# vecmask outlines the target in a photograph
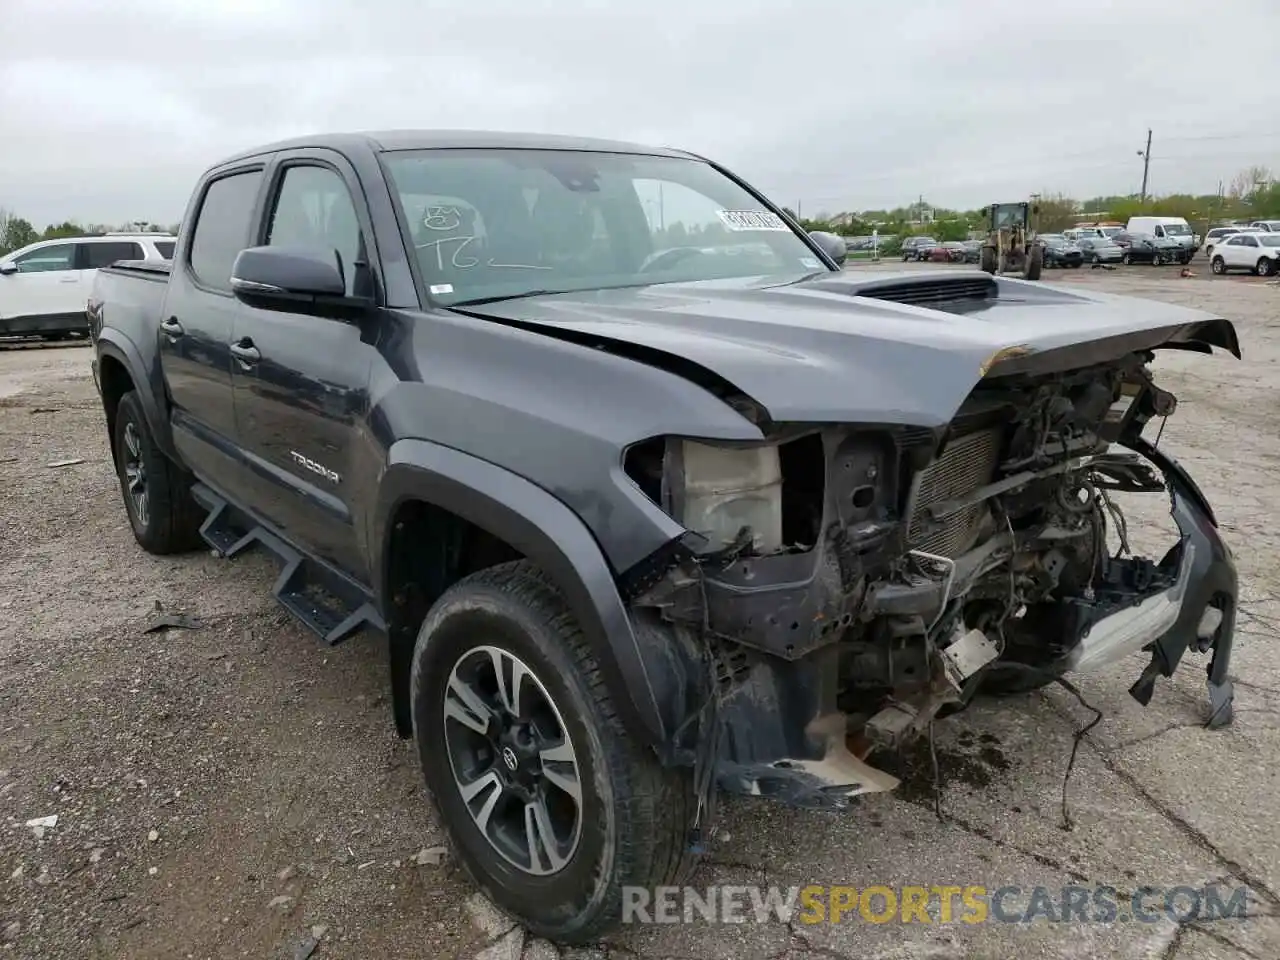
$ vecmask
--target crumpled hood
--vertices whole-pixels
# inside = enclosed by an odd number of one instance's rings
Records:
[[[966,271],[913,271],[909,273],[864,273],[860,271],[783,284],[765,279],[704,282],[538,296],[454,309],[608,349],[676,370],[690,362],[719,376],[760,403],[777,422],[855,422],[939,426],[948,422],[983,375],[1071,368],[1115,359],[1133,350],[1175,345],[1209,352],[1212,345],[1240,354],[1232,324],[1204,312],[1153,301],[1089,292]],[[1002,351],[1010,358],[992,365]]]

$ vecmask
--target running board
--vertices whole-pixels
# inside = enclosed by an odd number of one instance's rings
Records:
[[[264,548],[277,557],[282,566],[271,593],[282,606],[330,645],[338,644],[363,628],[382,634],[386,632],[385,622],[364,590],[346,577],[324,564],[299,552],[247,511],[237,507],[205,485],[197,482],[192,488],[192,497],[209,512],[198,532],[218,556],[229,560],[255,546]]]

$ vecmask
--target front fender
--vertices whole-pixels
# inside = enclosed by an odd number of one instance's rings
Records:
[[[585,524],[560,500],[523,478],[489,462],[425,440],[403,439],[392,444],[381,483],[371,532],[387,532],[398,507],[407,500],[420,500],[447,510],[507,542],[542,569],[558,585],[593,648],[611,694],[630,730],[662,753],[667,737],[655,689],[660,651],[643,649],[603,553]],[[383,535],[373,582],[385,585],[388,566],[387,547],[391,538]],[[392,650],[394,696],[407,696],[407,683],[398,677]],[[384,609],[390,608],[384,585]]]
[[[95,344],[96,359],[95,371],[99,392],[106,401],[105,389],[107,385],[102,382],[101,364],[103,359],[109,357],[124,367],[142,404],[152,436],[164,454],[174,462],[181,462],[174,445],[168,416],[157,397],[156,386],[153,382],[152,373],[135,344],[130,339],[111,327],[104,327],[99,331]]]

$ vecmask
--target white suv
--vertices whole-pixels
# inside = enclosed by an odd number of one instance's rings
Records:
[[[1212,273],[1222,275],[1231,270],[1248,270],[1261,276],[1272,276],[1280,272],[1280,233],[1249,232],[1232,235],[1218,245],[1213,252],[1211,263]]]
[[[85,306],[97,268],[122,260],[167,262],[173,258],[175,238],[167,234],[114,234],[40,241],[0,257],[0,336],[42,336],[53,340],[87,332]]]

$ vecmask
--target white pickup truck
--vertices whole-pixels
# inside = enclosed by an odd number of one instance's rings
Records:
[[[38,336],[48,339],[64,339],[73,335],[86,336],[88,331],[85,307],[98,268],[120,261],[166,262],[172,259],[175,241],[171,234],[142,233],[64,238],[40,241],[0,257],[0,336]]]

